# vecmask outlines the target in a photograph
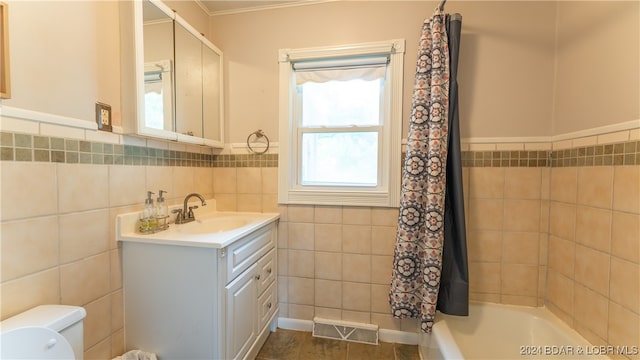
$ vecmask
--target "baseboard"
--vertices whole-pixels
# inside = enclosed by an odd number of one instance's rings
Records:
[[[379,329],[379,340],[385,342],[399,343],[413,345],[418,345],[418,334],[414,332],[401,331],[388,329]],[[278,320],[278,327],[282,329],[311,332],[313,329],[313,321],[279,317]]]

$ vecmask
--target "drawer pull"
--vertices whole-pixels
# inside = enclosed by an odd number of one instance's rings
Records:
[[[272,304],[270,301],[267,305],[267,308],[270,309],[271,309],[272,305]]]
[[[271,274],[272,273],[272,269],[270,268],[269,268],[266,270],[267,274]]]
[[[260,274],[256,275],[255,278],[256,280],[260,280],[261,276]]]

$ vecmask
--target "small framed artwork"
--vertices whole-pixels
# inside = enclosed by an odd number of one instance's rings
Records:
[[[0,2],[0,98],[7,99],[11,97],[10,86],[9,50],[8,18],[8,6],[6,3]]]
[[[111,110],[111,106],[100,102],[96,102],[96,119],[99,130],[112,132],[112,123]]]

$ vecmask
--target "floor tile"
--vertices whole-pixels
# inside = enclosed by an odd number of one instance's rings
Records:
[[[358,343],[348,343],[348,360],[356,359],[377,360],[387,360],[394,359],[394,344],[381,342],[377,345],[373,345]]]
[[[420,355],[419,357],[418,349],[416,345],[394,344],[395,352],[395,360],[420,360]]]
[[[278,329],[277,331],[270,334],[257,356],[256,360],[296,360],[299,358],[300,350],[305,339],[305,332],[287,330],[283,329]]]
[[[305,340],[301,348],[299,360],[345,360],[347,357],[347,343],[343,341],[313,337],[308,333],[309,335],[305,337]]]

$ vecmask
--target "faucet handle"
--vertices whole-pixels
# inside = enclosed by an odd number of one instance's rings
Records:
[[[183,209],[174,209],[170,212],[176,214],[177,214],[175,221],[176,224],[180,224],[183,223],[183,215],[182,213]]]
[[[194,218],[194,214],[193,210],[199,208],[199,206],[195,205],[193,206],[191,206],[188,208],[189,210],[187,214],[187,217],[190,218]]]

